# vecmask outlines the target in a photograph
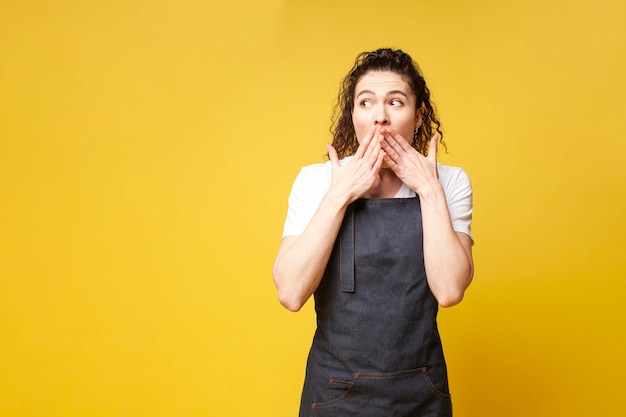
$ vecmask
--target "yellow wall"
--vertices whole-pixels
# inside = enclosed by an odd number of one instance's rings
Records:
[[[626,168],[626,3],[622,0],[567,1],[335,1],[283,0],[33,1],[2,1],[0,23],[0,415],[20,417],[295,416],[314,319],[311,305],[294,315],[277,305],[270,269],[279,242],[289,189],[300,166],[321,160],[338,83],[358,52],[382,46],[402,47],[421,63],[441,114],[450,153],[441,160],[467,168],[475,189],[476,278],[462,305],[440,313],[457,417],[615,416],[625,412],[626,364]]]

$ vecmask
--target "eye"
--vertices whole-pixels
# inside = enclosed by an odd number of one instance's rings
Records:
[[[391,105],[395,107],[398,107],[403,105],[403,102],[399,99],[392,99],[390,102]]]
[[[366,108],[371,106],[372,105],[371,100],[367,99],[363,99],[365,100],[361,100],[359,104],[361,105],[359,106]]]

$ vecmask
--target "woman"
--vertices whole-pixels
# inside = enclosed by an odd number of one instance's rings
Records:
[[[273,273],[279,300],[288,310],[298,311],[313,294],[318,324],[309,356],[299,416],[451,416],[446,367],[436,323],[438,306],[452,306],[460,302],[473,277],[471,221],[472,193],[468,176],[462,169],[438,164],[436,160],[438,142],[442,136],[424,79],[410,56],[400,50],[380,49],[361,53],[342,83],[333,131],[333,145],[327,145],[329,162],[303,168],[294,182],[282,241],[274,264]]]

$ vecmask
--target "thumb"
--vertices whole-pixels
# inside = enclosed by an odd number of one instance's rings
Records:
[[[333,166],[338,166],[339,164],[339,160],[337,152],[333,146],[329,144],[326,145],[326,146],[328,153],[329,158]]]
[[[429,150],[428,155],[429,159],[431,157],[436,161],[437,157],[438,145],[439,135],[435,134],[431,139],[429,146]]]

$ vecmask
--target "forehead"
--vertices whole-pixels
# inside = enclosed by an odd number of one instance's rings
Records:
[[[370,90],[376,93],[385,93],[389,91],[402,91],[408,95],[413,95],[409,85],[402,75],[389,71],[370,71],[361,77],[356,84],[355,89],[355,95],[357,95],[364,90]]]

